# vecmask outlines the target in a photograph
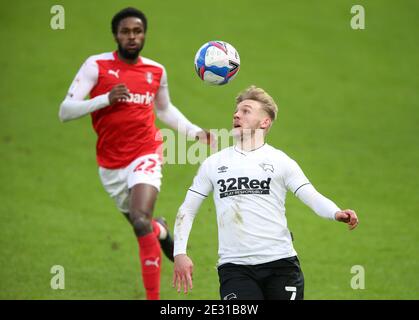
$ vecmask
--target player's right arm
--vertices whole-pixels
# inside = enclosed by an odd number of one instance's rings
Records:
[[[194,179],[194,181],[187,193],[184,202],[180,207],[177,214],[174,230],[174,264],[173,285],[179,293],[183,287],[184,294],[194,287],[192,279],[193,273],[193,263],[187,254],[187,245],[193,222],[196,215],[203,201],[212,190],[213,186],[207,174],[207,161],[204,161]]]
[[[121,99],[129,97],[129,92],[125,85],[121,84],[114,86],[110,92],[97,96],[92,99],[84,100],[86,96],[88,96],[90,92],[97,83],[98,77],[98,66],[93,56],[87,59],[78,72],[71,85],[66,97],[60,106],[59,115],[60,120],[64,122],[80,118],[90,113],[105,107],[114,103]]]

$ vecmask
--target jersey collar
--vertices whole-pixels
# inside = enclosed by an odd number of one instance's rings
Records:
[[[266,142],[261,146],[259,147],[249,151],[245,151],[241,149],[236,145],[234,145],[233,150],[243,155],[247,156],[248,154],[255,153],[255,152],[260,150],[266,146],[267,145]]]

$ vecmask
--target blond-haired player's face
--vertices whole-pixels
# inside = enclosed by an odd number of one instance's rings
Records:
[[[269,118],[259,102],[254,100],[247,99],[239,103],[236,108],[233,117],[233,136],[242,136],[255,133],[254,132],[258,129],[264,130],[269,126],[270,122]]]

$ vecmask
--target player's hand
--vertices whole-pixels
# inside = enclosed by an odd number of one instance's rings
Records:
[[[215,150],[217,147],[217,138],[215,134],[209,131],[205,130],[200,130],[196,135],[196,140],[198,140],[202,143],[210,145],[211,149]]]
[[[335,213],[335,217],[337,221],[343,222],[348,224],[349,230],[352,230],[358,226],[359,222],[358,218],[354,210],[346,209],[345,210],[339,211]]]
[[[188,289],[192,290],[193,286],[192,282],[193,266],[192,260],[185,254],[179,254],[174,257],[174,268],[173,283],[173,287],[176,288],[179,294],[183,286],[184,294],[188,293]]]
[[[129,98],[129,91],[125,84],[116,84],[111,90],[109,94],[109,99],[110,105],[112,105],[118,102],[120,102],[124,100]]]

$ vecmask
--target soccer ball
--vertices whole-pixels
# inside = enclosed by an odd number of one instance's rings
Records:
[[[201,46],[197,52],[194,61],[195,65],[195,69],[199,77],[205,82],[214,85],[223,85],[229,82],[236,77],[240,67],[240,58],[236,49],[228,43],[223,41],[210,41]]]

